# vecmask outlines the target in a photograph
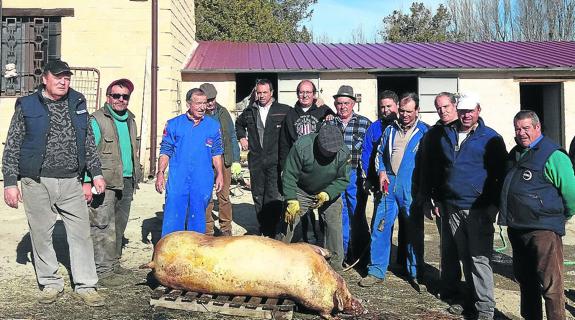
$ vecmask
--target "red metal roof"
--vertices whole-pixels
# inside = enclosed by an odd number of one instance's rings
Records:
[[[575,41],[535,42],[462,42],[347,44],[287,43],[248,43],[220,41],[201,41],[185,66],[183,72],[265,72],[340,71],[360,70],[365,71],[392,71],[406,69],[433,69],[437,70],[450,69],[546,69],[575,70]]]

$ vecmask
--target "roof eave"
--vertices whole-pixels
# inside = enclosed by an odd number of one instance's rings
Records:
[[[181,74],[216,73],[316,73],[320,72],[325,73],[349,73],[354,72],[379,73],[425,72],[493,72],[498,73],[531,71],[550,71],[571,72],[575,72],[575,67],[556,67],[552,68],[538,67],[535,68],[528,67],[524,68],[387,68],[343,69],[256,69],[204,69],[182,69]]]

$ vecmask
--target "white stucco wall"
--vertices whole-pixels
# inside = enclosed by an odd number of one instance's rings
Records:
[[[571,120],[575,118],[575,80],[565,82],[563,87],[564,95],[564,100],[565,113],[564,111],[565,119],[565,140],[568,148],[571,141],[575,135],[575,121]]]
[[[511,78],[499,79],[487,78],[483,79],[465,78],[460,78],[459,83],[459,87],[460,93],[473,92],[479,95],[481,103],[481,116],[484,120],[486,124],[496,130],[505,140],[508,150],[515,145],[514,138],[513,118],[520,109],[520,100],[519,83]]]

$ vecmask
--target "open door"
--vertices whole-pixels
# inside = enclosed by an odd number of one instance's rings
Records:
[[[548,137],[565,148],[564,115],[564,111],[562,98],[563,87],[562,83],[522,83],[520,86],[520,102],[522,110],[528,109],[536,112],[539,117],[542,124],[542,132]]]

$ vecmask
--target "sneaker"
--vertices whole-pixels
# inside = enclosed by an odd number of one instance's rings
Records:
[[[124,268],[119,265],[118,265],[113,269],[113,273],[117,274],[124,275],[132,274],[132,271],[128,269]]]
[[[370,287],[380,283],[384,283],[384,279],[376,277],[376,276],[369,274],[367,276],[361,279],[358,283],[359,286],[364,287]]]
[[[40,294],[38,298],[38,302],[44,304],[49,304],[54,303],[57,299],[63,295],[64,290],[62,288],[60,291],[54,288],[49,287],[45,287],[40,293]]]
[[[221,234],[221,236],[232,236],[232,232],[229,230],[225,230],[227,231],[222,231]]]
[[[94,307],[97,307],[104,306],[104,298],[94,289],[87,289],[89,290],[85,290],[78,292],[76,292],[76,295],[82,299],[86,305]]]
[[[409,278],[408,280],[408,284],[419,293],[426,291],[426,287],[424,286],[423,281],[419,280],[416,278]]]

